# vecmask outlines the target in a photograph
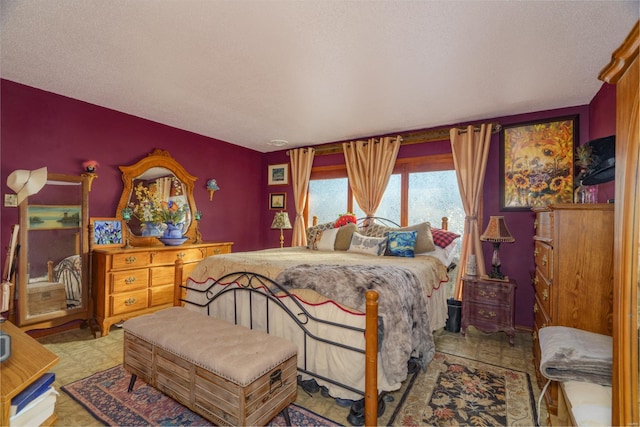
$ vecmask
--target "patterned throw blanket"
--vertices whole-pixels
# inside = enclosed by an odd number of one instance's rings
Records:
[[[339,303],[363,312],[366,310],[366,291],[375,290],[379,295],[379,316],[383,319],[384,333],[381,349],[381,357],[383,368],[387,376],[393,381],[401,382],[407,377],[407,362],[411,356],[419,357],[423,370],[436,354],[424,295],[420,284],[413,272],[404,268],[384,266],[350,265],[315,265],[303,264],[283,270],[276,278],[276,282],[289,289],[302,288],[311,289]]]

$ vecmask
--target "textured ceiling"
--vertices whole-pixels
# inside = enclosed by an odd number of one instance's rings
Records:
[[[554,108],[588,104],[601,85],[596,76],[638,19],[640,1],[374,1],[70,0],[49,1],[1,0],[1,74],[3,78],[264,152],[277,150],[266,142],[284,138],[294,147],[457,123]]]

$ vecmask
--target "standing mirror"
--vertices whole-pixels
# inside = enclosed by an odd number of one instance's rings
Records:
[[[164,224],[160,224],[151,216],[145,220],[144,213],[140,208],[152,197],[164,202],[173,202],[180,206],[184,207],[185,212],[183,230],[183,235],[188,239],[186,243],[194,243],[196,236],[197,225],[193,214],[196,210],[193,194],[194,183],[197,178],[191,175],[165,150],[156,149],[150,154],[133,165],[120,167],[124,187],[115,216],[124,219],[127,224],[127,239],[129,244],[135,246],[151,246],[164,244],[157,238],[162,236]],[[122,216],[124,208],[135,208],[128,219]]]
[[[46,328],[58,326],[73,320],[89,319],[90,297],[88,290],[88,190],[86,179],[80,176],[75,176],[47,173],[47,183],[39,192],[28,197],[20,205],[20,245],[18,271],[18,326],[30,326],[26,329]]]

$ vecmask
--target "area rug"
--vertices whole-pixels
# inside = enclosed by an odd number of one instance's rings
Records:
[[[61,389],[86,408],[95,417],[106,425],[111,426],[211,426],[212,424],[176,401],[163,394],[140,379],[138,379],[132,392],[127,392],[130,376],[120,365],[63,386]],[[340,424],[293,403],[289,408],[289,416],[293,426],[339,426]],[[286,426],[284,416],[280,414],[270,422],[270,426]]]
[[[454,426],[458,425],[473,426],[537,426],[537,418],[533,393],[530,378],[527,373],[509,369],[453,355],[438,352],[428,367],[426,372],[418,375],[409,394],[393,415],[389,425],[406,426]]]

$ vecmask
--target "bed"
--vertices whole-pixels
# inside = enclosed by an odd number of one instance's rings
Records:
[[[289,339],[299,346],[298,368],[303,380],[313,378],[333,397],[352,400],[361,399],[365,389],[365,293],[373,289],[379,294],[377,372],[377,389],[381,392],[396,390],[406,378],[411,362],[424,369],[435,353],[432,332],[445,326],[447,314],[446,297],[447,268],[451,258],[450,254],[435,250],[425,251],[425,232],[432,248],[435,230],[446,232],[444,227],[432,230],[428,222],[404,229],[376,223],[364,225],[346,224],[351,230],[346,249],[338,233],[349,234],[345,227],[334,228],[332,224],[315,225],[307,230],[309,245],[305,247],[282,248],[218,255],[205,259],[196,267],[187,280],[182,300],[187,308]],[[376,253],[376,241],[387,239],[387,247],[393,234],[405,236],[407,231],[417,238],[414,244],[414,256],[389,256],[388,247],[382,253]],[[364,240],[361,250],[352,249],[358,238]],[[322,235],[335,235],[327,244]],[[460,236],[450,233],[452,240]],[[450,240],[445,246],[453,246]]]
[[[63,284],[66,306],[60,309],[79,307],[82,303],[82,285],[81,281],[82,273],[81,271],[82,265],[81,255],[71,255],[57,262],[51,261],[47,261],[47,273],[39,277],[30,277],[28,285],[36,284],[40,287],[47,285]]]

